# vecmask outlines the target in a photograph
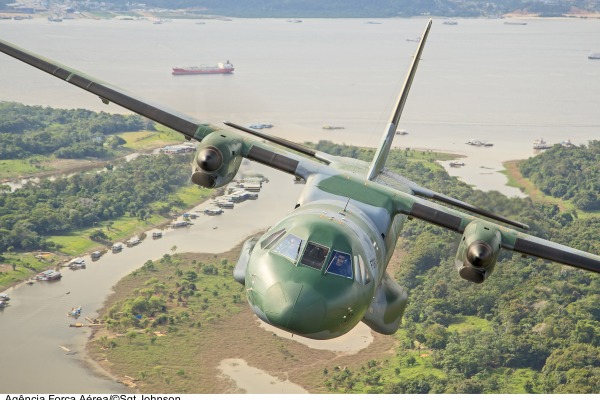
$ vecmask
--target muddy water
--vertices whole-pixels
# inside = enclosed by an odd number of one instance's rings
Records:
[[[252,164],[248,167],[265,174],[270,180],[262,189],[257,200],[237,204],[235,208],[215,217],[202,216],[195,220],[192,227],[164,231],[163,238],[158,240],[147,239],[137,246],[125,249],[119,254],[107,253],[95,263],[86,255],[87,269],[74,271],[64,268],[62,280],[55,282],[39,282],[31,286],[24,284],[6,291],[11,296],[10,306],[0,312],[0,352],[3,364],[10,367],[0,375],[0,391],[6,393],[98,393],[123,392],[125,387],[99,375],[87,367],[84,349],[89,334],[88,330],[68,327],[74,321],[65,314],[73,307],[82,306],[82,316],[94,317],[114,284],[150,259],[158,259],[175,247],[177,252],[199,252],[218,253],[228,250],[247,236],[270,226],[292,209],[303,186],[294,184],[289,175],[270,170],[259,165]],[[201,209],[208,207],[207,203],[196,208]]]
[[[242,359],[225,359],[219,364],[219,368],[224,375],[234,380],[238,388],[249,394],[307,394],[308,392],[300,386],[288,380],[283,381],[276,377],[270,375],[262,370],[248,365],[246,361]]]

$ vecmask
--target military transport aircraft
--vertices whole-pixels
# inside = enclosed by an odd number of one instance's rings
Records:
[[[194,162],[191,180],[201,187],[214,188],[226,185],[235,177],[243,158],[258,162],[305,180],[306,184],[294,210],[260,237],[246,241],[234,272],[234,278],[245,286],[249,304],[256,315],[265,322],[293,333],[315,339],[328,339],[344,335],[361,321],[379,333],[391,334],[397,331],[407,302],[407,292],[387,274],[386,269],[405,220],[414,217],[443,227],[461,234],[455,263],[461,278],[480,284],[493,272],[501,248],[600,273],[600,257],[517,231],[504,225],[526,230],[528,226],[427,189],[386,169],[385,163],[432,24],[431,19],[424,30],[394,110],[371,164],[356,160],[321,153],[292,142],[228,122],[224,123],[238,131],[226,130],[153,105],[110,85],[0,40],[0,51],[94,94],[105,103],[113,102],[181,133],[188,139],[200,141]],[[431,201],[438,201],[483,217],[478,217]]]

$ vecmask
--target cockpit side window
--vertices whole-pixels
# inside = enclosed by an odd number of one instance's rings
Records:
[[[355,280],[360,283],[364,285],[368,284],[372,281],[371,274],[369,270],[366,266],[362,256],[354,256],[354,264]]]
[[[329,251],[329,248],[317,244],[312,242],[308,242],[305,250],[300,262],[305,265],[320,270],[322,267]]]
[[[261,248],[266,249],[270,248],[273,244],[285,234],[285,229],[280,229],[270,235],[262,241],[261,242]]]
[[[299,253],[302,246],[303,240],[296,236],[292,234],[288,234],[277,246],[273,251],[277,253],[294,261],[295,262],[298,258]]]
[[[349,254],[334,250],[332,258],[327,268],[326,273],[334,274],[337,275],[352,279],[353,278],[352,263],[352,259],[350,254]]]

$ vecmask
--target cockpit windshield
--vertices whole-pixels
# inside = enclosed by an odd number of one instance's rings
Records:
[[[292,234],[288,234],[277,246],[274,251],[275,252],[294,261],[295,262],[298,258],[299,252],[301,248],[303,241],[298,237]]]
[[[293,234],[286,234],[285,230],[279,230],[268,237],[261,242],[262,246],[267,249],[274,245],[272,252],[287,258],[296,263],[300,257],[298,265],[305,266],[318,270],[322,270],[323,266],[326,265],[325,274],[329,274],[344,277],[353,280],[355,275],[361,284],[367,284],[371,281],[371,277],[361,260],[355,259],[354,263],[357,269],[356,274],[353,270],[353,260],[351,254],[329,248],[323,245],[310,241],[306,242],[303,250],[304,240]],[[279,243],[275,245],[275,243],[283,237]],[[325,262],[331,257],[327,264]],[[301,258],[300,251],[303,251]]]
[[[329,248],[317,244],[309,241],[300,262],[305,265],[320,270],[322,267],[329,251]]]
[[[353,279],[352,264],[351,254],[349,254],[334,250],[331,260],[327,268],[326,273],[342,276],[348,278]]]

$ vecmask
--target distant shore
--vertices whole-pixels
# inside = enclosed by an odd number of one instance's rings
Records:
[[[214,15],[192,15],[176,10],[167,10],[163,13],[157,13],[152,11],[142,10],[135,10],[125,14],[114,11],[106,12],[109,16],[83,12],[72,13],[63,17],[63,19],[109,19],[121,17],[125,15],[130,16],[134,19],[157,19],[166,18],[165,14],[168,14],[168,18],[187,19],[213,19],[220,20],[232,18],[239,19],[255,19],[258,17],[233,17]],[[555,16],[544,16],[537,13],[528,13],[512,12],[493,18],[500,19],[505,19],[509,18],[520,19],[569,19],[573,18],[594,19],[600,19],[600,12],[585,12],[564,14]],[[349,17],[339,17],[349,19],[393,19],[404,18],[408,19],[415,18],[454,19],[489,19],[489,16],[478,16],[474,17],[464,16],[448,16],[440,15],[420,16],[397,17],[373,17],[369,16]],[[12,12],[0,12],[0,19],[9,19],[15,17],[19,19],[46,19],[53,15],[48,12],[44,12],[31,14]],[[303,17],[303,19],[314,19],[331,18],[333,17]],[[285,19],[288,17],[263,17],[270,19]]]

